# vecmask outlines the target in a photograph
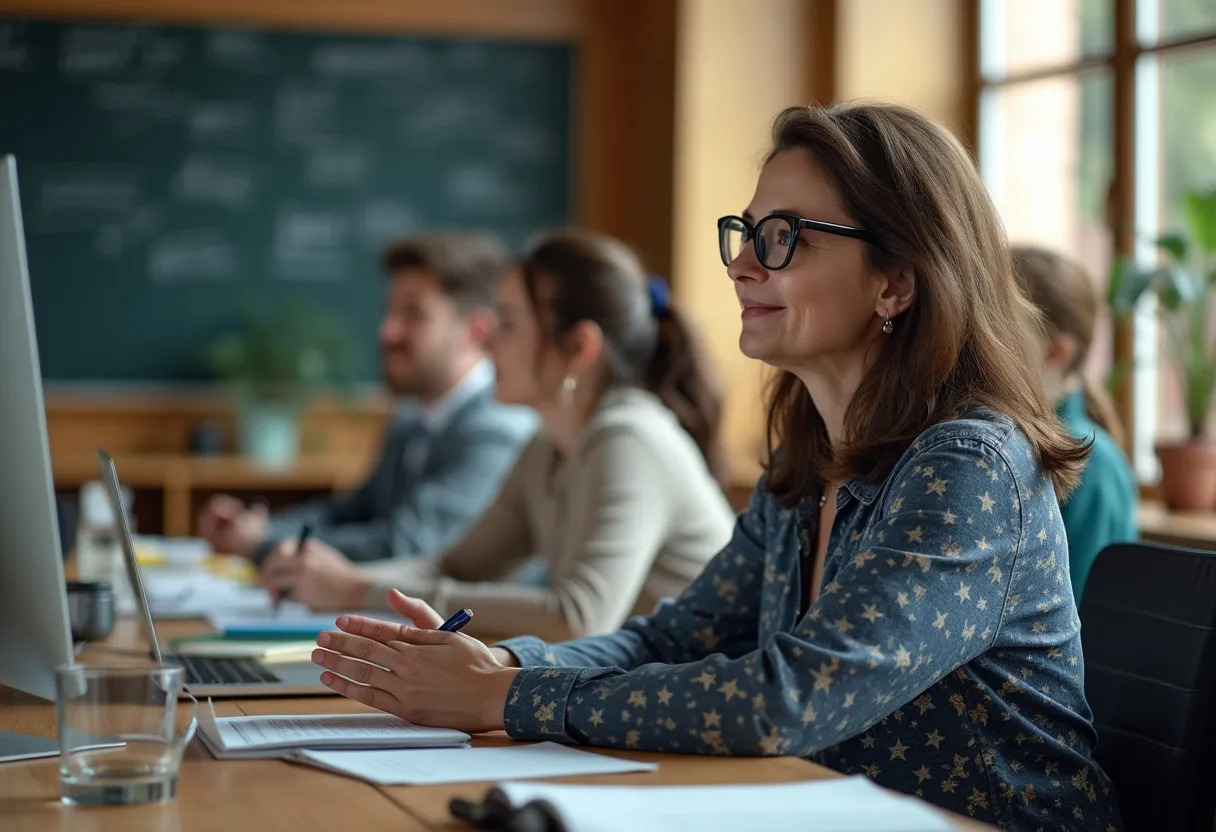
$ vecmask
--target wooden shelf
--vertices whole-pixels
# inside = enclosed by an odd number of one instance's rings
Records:
[[[191,535],[196,503],[207,494],[219,492],[302,492],[336,493],[357,487],[366,475],[366,459],[356,455],[303,456],[292,466],[284,468],[267,468],[240,456],[204,456],[126,453],[116,455],[115,462],[121,483],[129,488],[159,491],[163,508],[161,530],[170,537]],[[100,478],[96,455],[72,454],[53,458],[53,477],[57,489],[74,490],[91,480]]]
[[[1167,510],[1163,504],[1153,501],[1142,501],[1139,508],[1138,517],[1142,538],[1150,541],[1198,549],[1216,551],[1216,512],[1172,512]]]

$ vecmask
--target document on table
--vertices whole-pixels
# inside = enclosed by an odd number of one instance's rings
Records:
[[[293,752],[288,759],[382,785],[420,785],[522,778],[553,777],[655,771],[659,766],[576,749],[550,742],[531,745],[450,749],[353,751],[332,751],[312,750]]]
[[[236,615],[255,615],[272,609],[270,597],[266,590],[199,570],[167,570],[163,572],[149,569],[144,571],[142,578],[153,615],[158,618],[194,617],[217,614]]]
[[[515,808],[535,800],[544,802],[559,816],[566,832],[632,832],[641,828],[653,832],[737,832],[741,829],[760,829],[771,832],[949,832],[954,828],[943,815],[924,802],[888,791],[861,777],[855,777],[782,784],[668,787],[637,787],[507,782],[497,787]]]
[[[378,748],[450,748],[466,745],[470,735],[456,730],[418,726],[397,717],[385,714],[324,714],[217,717],[209,699],[199,710],[200,737],[218,759],[280,757],[290,750],[309,748],[334,748],[355,749]]]
[[[208,614],[207,619],[213,628],[228,637],[260,639],[285,638],[315,638],[320,632],[336,629],[336,618],[340,615],[360,615],[398,623],[410,623],[405,619],[390,613],[359,611],[345,612],[311,613],[305,605],[287,601],[277,612],[267,600],[262,610],[245,610],[235,614],[225,610]]]

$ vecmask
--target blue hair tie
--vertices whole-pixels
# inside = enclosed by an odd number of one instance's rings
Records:
[[[669,287],[663,277],[658,275],[652,275],[648,281],[648,292],[651,304],[651,314],[660,319],[669,317],[671,313],[671,303]]]

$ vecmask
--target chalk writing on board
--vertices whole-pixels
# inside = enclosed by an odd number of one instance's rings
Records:
[[[94,239],[94,251],[98,256],[108,259],[112,259],[121,255],[124,247],[124,230],[121,225],[111,224],[103,226],[97,230]]]
[[[295,206],[285,206],[280,208],[276,218],[272,243],[274,272],[278,279],[312,281],[339,281],[349,277],[349,259],[346,247],[349,235],[349,220],[342,212]]]
[[[476,130],[478,125],[487,125],[492,117],[487,106],[465,94],[452,93],[436,95],[419,103],[413,111],[404,116],[401,127],[406,137],[412,140],[448,140],[455,131]]]
[[[445,184],[445,198],[453,210],[472,216],[503,216],[533,211],[533,194],[528,190],[510,182],[500,169],[489,165],[473,162],[453,166],[447,174]]]
[[[183,59],[185,55],[185,46],[182,39],[155,32],[149,32],[143,42],[143,64],[153,70],[166,70],[178,65]]]
[[[92,104],[98,111],[134,114],[160,119],[176,119],[183,108],[181,96],[167,91],[150,82],[142,81],[101,81],[93,86]]]
[[[311,185],[319,187],[355,187],[364,183],[369,172],[369,160],[362,148],[351,145],[341,146],[314,147],[307,154],[304,171],[306,181]]]
[[[114,72],[128,68],[139,40],[139,30],[132,28],[74,27],[66,30],[61,40],[60,69],[64,74],[97,74]]]
[[[214,205],[231,209],[240,209],[249,206],[254,196],[256,171],[253,163],[242,159],[221,157],[199,153],[191,155],[186,159],[173,178],[171,188],[176,199],[183,203]]]
[[[164,228],[166,221],[166,212],[163,206],[154,203],[140,205],[126,215],[124,226],[127,236],[135,238],[147,238],[157,234]]]
[[[333,118],[337,105],[337,94],[334,90],[302,87],[295,87],[282,90],[275,95],[275,131],[280,141],[288,143],[307,143],[315,137],[333,134]]]
[[[533,82],[542,79],[548,68],[547,63],[541,58],[533,54],[521,53],[504,60],[501,72],[517,81]]]
[[[149,246],[147,274],[152,281],[160,283],[200,280],[223,280],[241,277],[239,258],[235,247],[223,231],[215,228],[198,228],[171,232],[158,236]]]
[[[24,72],[31,71],[34,66],[34,54],[30,46],[25,42],[24,33],[25,27],[18,23],[0,23],[0,71],[9,72]]]
[[[313,53],[312,67],[315,72],[324,76],[347,78],[399,80],[422,71],[428,62],[424,47],[411,44],[352,43],[344,42],[319,46]]]
[[[376,253],[391,240],[419,231],[420,226],[419,217],[414,209],[395,200],[387,199],[375,199],[366,203],[360,212],[360,231],[365,246]]]
[[[208,33],[205,46],[205,55],[214,68],[253,72],[258,72],[267,69],[268,54],[263,40],[259,33],[248,30],[233,29]]]
[[[447,51],[447,61],[450,68],[456,71],[474,73],[478,72],[489,66],[490,60],[489,51],[484,44],[470,41],[461,41],[452,45]]]
[[[245,145],[251,138],[256,122],[256,116],[253,104],[247,101],[235,100],[206,100],[194,103],[189,113],[188,122],[191,136],[199,141],[239,147]]]
[[[522,124],[512,124],[495,129],[495,140],[502,151],[517,161],[534,163],[543,161],[556,152],[554,139],[542,129]]]
[[[140,193],[137,171],[120,166],[107,165],[63,165],[42,169],[34,178],[36,232],[51,232],[91,231],[102,217],[124,214],[137,204]]]

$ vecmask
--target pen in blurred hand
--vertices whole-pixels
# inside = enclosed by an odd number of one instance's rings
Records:
[[[305,523],[301,529],[293,557],[298,557],[302,552],[311,534],[311,528],[310,524]],[[277,596],[274,601],[274,610],[277,615],[283,602],[290,596],[291,591],[291,587],[282,587],[277,590]]]
[[[436,629],[442,631],[457,632],[465,626],[473,616],[472,609],[465,608],[458,611]]]

